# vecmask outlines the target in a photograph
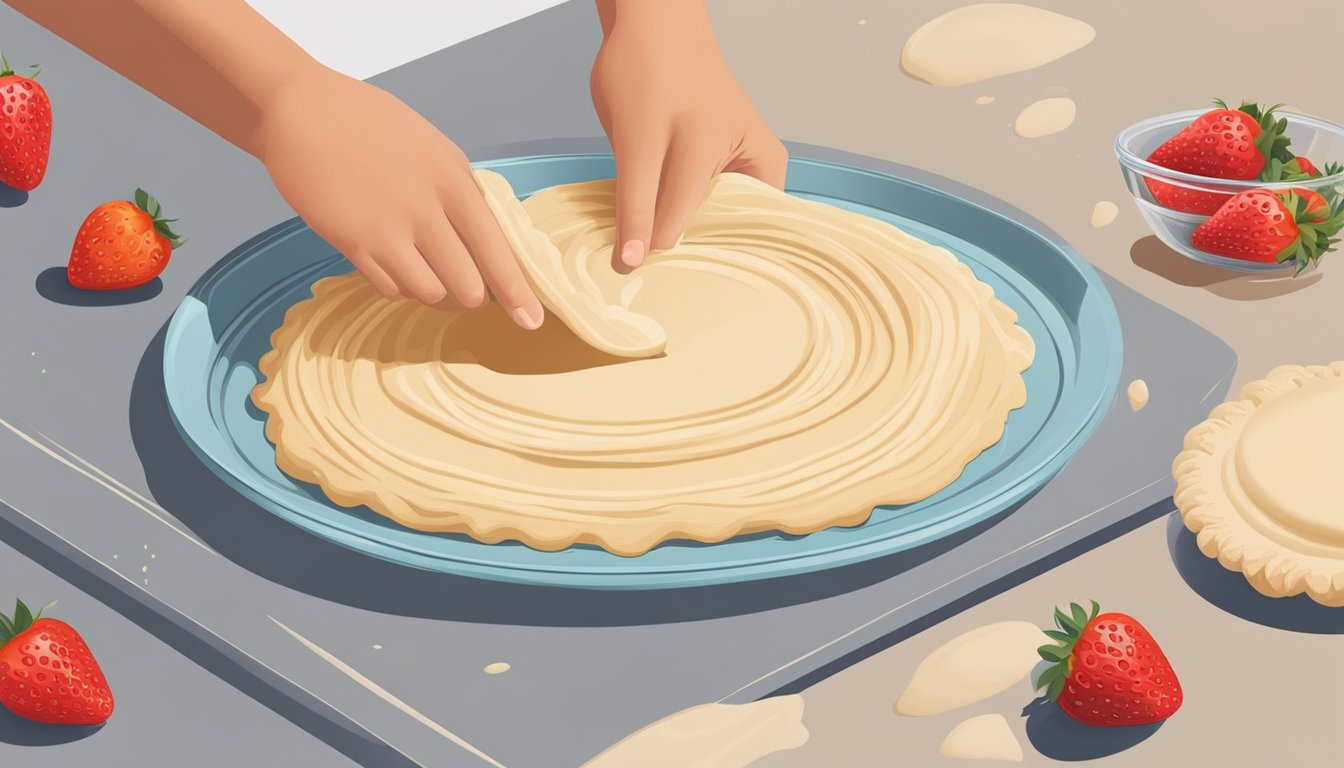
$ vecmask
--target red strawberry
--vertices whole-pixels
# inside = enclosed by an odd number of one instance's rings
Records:
[[[1331,176],[1344,171],[1344,167],[1337,163],[1327,163],[1324,170],[1318,169],[1307,157],[1297,156],[1283,164],[1280,180],[1292,181],[1301,179],[1318,178],[1324,176]]]
[[[1344,225],[1344,198],[1336,198],[1332,204],[1318,192],[1304,189],[1291,189],[1286,191],[1252,190],[1237,194],[1192,232],[1191,242],[1194,247],[1210,253],[1254,262],[1273,263],[1295,262],[1299,272],[1315,263],[1337,243],[1335,237]]]
[[[1309,177],[1318,177],[1322,175],[1316,167],[1308,158],[1302,156],[1298,156],[1284,166],[1289,173],[1298,173],[1305,174]],[[1296,168],[1293,167],[1295,162]]]
[[[105,722],[113,712],[114,702],[103,673],[83,639],[72,627],[61,621],[41,616],[41,609],[35,618],[22,601],[17,601],[13,619],[0,615],[0,688],[0,703],[16,714],[40,722],[73,725],[95,725]]]
[[[1180,708],[1183,698],[1181,686],[1166,657],[1148,631],[1138,621],[1123,613],[1098,614],[1100,606],[1093,600],[1090,615],[1079,604],[1071,604],[1069,615],[1056,608],[1054,616],[1059,629],[1045,632],[1058,643],[1041,646],[1038,653],[1051,665],[1037,679],[1036,688],[1046,688],[1046,697],[1057,702],[1066,714],[1085,724],[1095,726],[1119,726],[1144,724],[1165,720]]]
[[[134,203],[127,201],[114,201],[102,204],[90,213],[81,226],[73,246],[67,270],[68,279],[74,287],[97,290],[112,290],[136,287],[149,282],[163,271],[174,248],[181,247],[186,241],[174,233],[168,225],[176,219],[164,219],[159,201],[141,189],[136,189]]]
[[[43,87],[33,79],[37,74],[36,68],[31,77],[16,75],[10,68],[4,57],[0,55],[0,183],[21,191],[30,191],[43,181],[49,157],[52,129],[52,118],[50,101]]]
[[[1284,119],[1275,120],[1274,107],[1263,109],[1255,103],[1244,103],[1237,109],[1230,109],[1223,101],[1214,101],[1220,108],[1203,114],[1152,152],[1147,160],[1165,168],[1214,179],[1249,180],[1259,178],[1275,158],[1285,164],[1292,156],[1286,151],[1290,141],[1283,133],[1288,122]],[[1145,179],[1156,203],[1171,209],[1206,215],[1213,214],[1232,194],[1190,189],[1153,179]]]

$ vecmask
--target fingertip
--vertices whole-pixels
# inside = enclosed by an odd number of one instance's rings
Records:
[[[647,254],[647,248],[642,240],[628,240],[622,247],[619,255],[619,259],[621,263],[630,268],[634,268],[640,266],[643,262]]]
[[[454,295],[455,300],[465,309],[473,310],[482,308],[489,302],[489,296],[482,281],[479,277],[458,288]]]
[[[417,293],[417,298],[422,302],[428,305],[434,305],[443,301],[448,297],[449,293],[445,287],[441,284],[422,286]]]
[[[529,331],[535,331],[541,327],[545,319],[544,310],[538,302],[530,305],[516,307],[511,313],[512,318],[517,325]]]

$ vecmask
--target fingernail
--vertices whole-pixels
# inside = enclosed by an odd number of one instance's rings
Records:
[[[533,309],[523,307],[519,307],[513,310],[512,317],[518,325],[528,330],[537,330],[542,324],[544,316],[541,308],[539,306]]]
[[[627,266],[632,267],[636,267],[640,265],[644,259],[645,255],[645,247],[642,241],[633,240],[626,243],[621,253],[621,261]]]

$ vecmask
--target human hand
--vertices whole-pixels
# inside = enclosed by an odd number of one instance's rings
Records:
[[[543,311],[475,182],[466,155],[439,130],[397,98],[373,86],[323,68],[285,84],[265,105],[257,128],[259,153],[280,193],[311,228],[346,256],[385,297],[413,298],[432,305],[448,298],[466,309],[480,308],[492,293],[518,325],[532,330],[542,325]]]
[[[614,150],[617,173],[617,220],[613,264],[630,268],[640,265],[649,250],[670,247],[676,243],[714,176],[727,170],[751,175],[778,188],[783,188],[788,152],[761,118],[729,70],[718,49],[702,0],[597,0],[605,35],[592,70],[590,84],[594,105]]]

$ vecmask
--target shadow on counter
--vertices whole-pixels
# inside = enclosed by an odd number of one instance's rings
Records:
[[[18,746],[48,746],[78,741],[93,735],[102,729],[103,725],[87,726],[60,725],[36,722],[21,717],[0,705],[0,742]]]
[[[1058,761],[1082,761],[1099,759],[1122,752],[1144,741],[1158,731],[1165,721],[1142,725],[1100,728],[1083,724],[1070,717],[1055,703],[1040,696],[1022,710],[1022,716],[1026,718],[1026,734],[1033,747],[1044,756]]]
[[[1011,514],[1016,506],[988,520],[926,546],[827,572],[760,581],[673,590],[611,591],[554,588],[500,583],[420,570],[374,558],[318,538],[250,502],[209,471],[185,444],[168,413],[161,366],[166,326],[155,337],[140,360],[133,383],[129,418],[133,440],[153,496],[214,550],[261,577],[323,599],[372,611],[467,622],[543,626],[623,626],[684,622],[752,613],[824,599],[889,579],[931,559],[980,534]]]
[[[0,183],[0,208],[11,208],[18,207],[26,203],[29,197],[29,192],[17,190]]]
[[[1256,592],[1241,574],[1225,569],[1216,559],[1205,556],[1198,548],[1195,535],[1185,528],[1179,513],[1175,512],[1169,516],[1167,531],[1168,547],[1178,573],[1190,588],[1211,604],[1235,616],[1251,622],[1283,630],[1316,634],[1344,634],[1344,611],[1318,604],[1304,594],[1288,598],[1271,598]]]
[[[1321,271],[1308,272],[1300,276],[1294,276],[1290,270],[1280,273],[1247,273],[1228,270],[1196,261],[1168,247],[1155,236],[1150,235],[1135,241],[1130,250],[1131,260],[1136,266],[1178,285],[1190,287],[1198,287],[1223,298],[1241,301],[1257,301],[1297,292],[1317,283],[1325,276]]]
[[[94,307],[113,306],[133,304],[149,300],[160,294],[163,288],[162,281],[157,277],[143,285],[128,289],[112,290],[87,290],[74,287],[67,277],[67,268],[63,266],[54,266],[40,272],[35,281],[35,288],[41,296],[49,301],[68,306]]]

